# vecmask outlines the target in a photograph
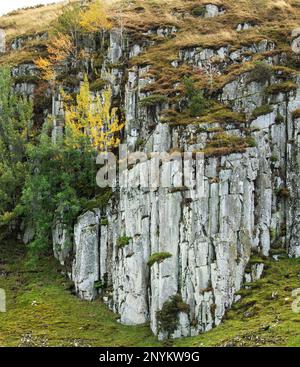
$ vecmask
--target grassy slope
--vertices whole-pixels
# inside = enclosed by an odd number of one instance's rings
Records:
[[[70,283],[61,275],[55,260],[46,257],[39,266],[36,272],[28,272],[25,266],[24,248],[20,245],[17,251],[11,246],[0,244],[0,288],[6,289],[8,300],[8,312],[0,315],[0,346],[153,346],[161,345],[152,335],[148,326],[122,326],[117,321],[117,316],[108,310],[100,301],[90,302],[81,301],[70,293],[69,289]],[[293,299],[291,295],[292,290],[300,287],[300,260],[283,259],[279,262],[271,261],[267,262],[268,268],[264,278],[252,285],[252,290],[243,290],[244,298],[229,311],[223,324],[209,332],[195,337],[174,341],[173,346],[222,346],[226,345],[243,346],[261,346],[278,345],[300,346],[300,315],[293,312],[291,306]]]
[[[18,36],[33,34],[49,30],[49,25],[50,27],[52,21],[56,19],[61,12],[62,7],[66,5],[69,1],[73,2],[77,2],[79,0],[62,0],[57,3],[51,3],[47,5],[41,6],[40,5],[16,10],[9,13],[0,17],[0,28],[6,29],[6,36],[8,41]],[[110,5],[112,5],[119,0],[102,0]]]
[[[32,34],[44,31],[48,29],[50,24],[57,16],[60,12],[62,7],[62,3],[57,3],[44,6],[26,9],[17,10],[1,17],[0,20],[0,27],[6,30],[6,36],[8,41],[14,38],[23,34]]]
[[[60,273],[56,263],[52,258],[45,258],[38,267],[36,272],[28,272],[25,266],[25,257],[21,245],[18,249],[0,244],[0,288],[4,288],[7,294],[7,313],[0,313],[0,346],[126,346],[157,345],[158,343],[147,326],[133,327],[120,325],[117,321],[117,316],[111,312],[100,301],[90,302],[81,301],[70,293],[69,288],[70,284]]]

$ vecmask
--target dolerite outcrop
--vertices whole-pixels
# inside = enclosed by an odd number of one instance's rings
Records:
[[[70,274],[79,297],[90,300],[100,296],[113,311],[119,314],[121,323],[132,325],[150,322],[152,331],[161,338],[191,336],[210,329],[220,324],[225,313],[238,298],[236,294],[245,282],[253,281],[263,276],[263,261],[250,261],[252,255],[270,256],[272,247],[284,248],[290,256],[300,256],[300,186],[298,178],[300,159],[300,120],[292,114],[300,105],[300,89],[266,94],[266,83],[252,80],[246,72],[224,86],[218,93],[219,102],[246,116],[246,127],[255,143],[243,152],[235,152],[220,156],[209,156],[204,159],[203,175],[198,175],[193,164],[188,168],[188,186],[183,180],[178,161],[162,162],[160,169],[160,178],[169,173],[172,187],[149,186],[151,161],[135,163],[125,173],[128,186],[114,189],[114,195],[105,209],[95,208],[82,214],[74,227],[73,246],[64,247],[64,239],[69,237],[59,225],[53,230],[55,256],[64,264],[67,257],[73,259]],[[102,70],[102,77],[112,83],[114,94],[123,100],[127,122],[123,141],[133,152],[137,146],[145,153],[179,151],[191,152],[201,151],[221,127],[219,122],[171,126],[165,121],[161,121],[159,112],[169,107],[164,101],[150,108],[138,102],[149,96],[143,92],[145,86],[154,82],[147,73],[149,67],[145,65],[127,70],[115,65],[140,53],[146,45],[131,43],[115,29],[110,34],[110,43]],[[225,66],[251,59],[250,53],[267,53],[276,49],[276,44],[264,41],[231,51],[230,46],[217,49],[190,48],[182,50],[172,64],[175,69],[182,61],[196,67],[210,69],[210,59],[217,55],[220,59],[219,67],[215,66],[214,73],[220,74]],[[177,295],[184,307],[178,309],[178,326],[170,334],[160,326],[159,311]],[[284,65],[285,53],[270,53],[264,60],[271,65]],[[233,135],[243,137],[246,132],[232,121],[225,128]],[[260,116],[253,117],[253,110],[267,103],[271,108]],[[177,31],[163,29],[159,31],[162,35]],[[280,81],[273,75],[271,83],[275,85]],[[158,261],[148,262],[155,255]],[[294,77],[294,84],[298,84],[300,80]],[[202,194],[197,190],[199,186],[203,188]],[[280,194],[285,189],[285,198]]]

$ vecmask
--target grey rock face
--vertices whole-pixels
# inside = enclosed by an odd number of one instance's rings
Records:
[[[87,300],[91,300],[95,298],[97,292],[95,284],[99,279],[99,260],[100,256],[99,251],[99,211],[95,210],[95,212],[89,211],[79,217],[74,229],[74,248],[75,256],[72,271],[72,278],[74,281],[76,291],[81,298]]]
[[[245,268],[250,258],[251,250],[255,245],[253,236],[254,228],[254,183],[257,176],[258,159],[256,149],[250,149],[246,155],[233,154],[223,161],[219,183],[210,183],[210,176],[197,178],[204,181],[205,196],[192,189],[182,191],[159,188],[153,191],[143,191],[137,188],[122,189],[117,204],[118,213],[113,210],[113,203],[107,210],[108,227],[99,225],[99,215],[87,213],[79,219],[75,229],[75,259],[73,267],[73,279],[79,295],[85,299],[95,298],[94,284],[99,278],[99,255],[106,268],[102,273],[101,283],[105,282],[104,276],[108,270],[109,286],[113,290],[107,296],[107,304],[121,316],[121,322],[128,324],[146,323],[150,319],[152,331],[162,338],[166,335],[159,330],[156,314],[171,297],[180,293],[184,302],[190,306],[190,314],[181,315],[178,328],[172,337],[194,335],[201,331],[205,331],[220,323],[225,312],[231,305],[234,300],[234,294],[242,285]],[[137,182],[138,176],[147,177],[147,162],[135,166],[129,173],[129,183]],[[147,264],[151,254],[169,252],[171,257],[150,267]],[[131,240],[124,248],[118,248],[118,238],[126,235]],[[162,172],[169,166],[172,172],[176,173],[176,162],[162,164]],[[213,161],[206,174],[214,173],[217,177],[216,167]],[[101,239],[99,253],[99,233]],[[190,180],[195,174],[192,170]],[[175,184],[176,176],[172,175]]]
[[[53,248],[53,252],[55,257],[59,261],[61,265],[65,265],[66,264],[66,260],[70,257],[72,249],[72,241],[70,237],[70,235],[68,231],[61,223],[57,223],[53,228],[52,233]]]
[[[195,67],[195,66],[200,68],[210,75],[220,75],[223,71],[224,67],[233,64],[252,60],[253,55],[273,50],[275,47],[275,43],[263,39],[262,41],[255,43],[232,50],[231,45],[223,46],[218,49],[196,47],[183,49],[179,53],[179,63],[187,63]],[[230,83],[226,88],[231,89]],[[218,60],[218,63],[212,61]]]
[[[166,331],[161,329],[157,314],[173,296],[179,295],[190,311],[178,313],[178,325],[171,336],[175,338],[198,334],[220,324],[225,313],[238,298],[235,294],[245,282],[255,281],[263,275],[263,263],[248,263],[253,253],[269,256],[272,246],[288,248],[289,256],[300,256],[299,234],[300,230],[300,186],[297,179],[299,171],[299,119],[292,119],[292,112],[299,108],[300,90],[283,95],[269,96],[267,102],[271,107],[270,112],[251,119],[254,110],[266,103],[262,92],[267,85],[249,79],[247,74],[243,74],[220,90],[219,101],[236,112],[245,112],[254,144],[243,152],[204,159],[202,174],[197,174],[195,162],[187,169],[188,175],[183,179],[178,161],[161,162],[158,178],[150,175],[153,162],[147,161],[138,163],[123,173],[122,181],[128,184],[116,190],[115,197],[103,212],[96,208],[79,217],[74,229],[74,259],[72,267],[72,276],[78,296],[89,301],[100,295],[110,308],[120,315],[120,322],[130,325],[149,322],[154,333],[161,339],[167,336]],[[145,86],[152,83],[153,79],[148,74],[149,66],[131,68],[124,80],[124,72],[116,66],[109,70],[104,66],[101,76],[113,83],[115,96],[123,92],[127,124],[124,139],[130,151],[136,148],[138,139],[143,141],[141,150],[145,153],[168,151],[173,148],[190,152],[202,150],[222,125],[217,123],[197,125],[171,127],[160,121],[159,111],[169,106],[160,103],[148,109],[139,102],[150,95],[143,91]],[[184,61],[195,67],[203,67],[210,71],[210,60],[217,56],[227,64],[247,60],[244,54],[270,51],[276,47],[273,43],[264,41],[231,52],[230,48],[224,47],[217,50],[198,48],[180,51],[177,64]],[[112,33],[106,62],[117,63],[123,57],[137,54],[141,47],[136,45],[126,51],[126,41],[120,39],[120,33]],[[244,132],[233,123],[227,125],[228,133],[245,138]],[[149,266],[148,262],[151,255],[170,254]],[[158,185],[156,179],[161,180],[169,176],[171,188]],[[63,243],[63,232],[54,234],[55,243]],[[278,193],[286,188],[291,195],[284,200]],[[275,63],[276,59],[269,57],[266,62]],[[102,216],[108,219],[104,226],[101,220]],[[65,255],[57,252],[56,256],[60,259]],[[281,122],[277,121],[278,114],[283,117]],[[211,7],[210,14],[216,14],[215,10]],[[119,241],[127,239],[121,247]],[[220,67],[215,73],[223,72]]]

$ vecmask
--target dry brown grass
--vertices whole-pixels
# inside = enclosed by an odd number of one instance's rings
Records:
[[[10,14],[0,17],[0,27],[6,30],[7,39],[10,40],[15,37],[20,35],[27,34],[32,34],[47,30],[51,22],[57,17],[60,12],[62,7],[65,3],[65,0],[61,3],[52,4],[45,6],[36,8],[22,9]]]
[[[26,50],[19,50],[21,51],[16,51],[5,54],[0,57],[0,65],[4,65],[13,66],[25,63],[32,63],[34,59],[38,56],[34,53],[30,52]]]
[[[233,43],[236,39],[236,33],[231,30],[222,30],[216,33],[206,34],[196,34],[190,31],[186,32],[182,32],[178,35],[174,41],[174,45],[178,48],[184,48],[196,46],[202,46],[207,47],[218,48],[224,45]]]
[[[133,1],[130,6],[123,8],[123,14],[126,19],[126,23],[129,28],[141,36],[142,32],[157,26],[177,25],[178,31],[175,37],[163,40],[159,43],[150,47],[141,55],[133,60],[132,63],[145,64],[151,65],[151,74],[155,76],[157,82],[151,85],[152,89],[161,89],[161,80],[168,78],[172,84],[181,71],[170,66],[171,61],[177,59],[179,49],[190,47],[217,48],[222,46],[231,45],[231,50],[247,45],[257,43],[264,39],[275,42],[278,47],[277,52],[283,51],[290,52],[291,31],[299,24],[300,14],[300,1],[266,0],[229,0],[211,1],[225,7],[226,13],[215,18],[206,19],[192,16],[191,12],[194,7],[211,2],[206,0],[174,0],[151,0],[141,1]],[[244,63],[230,66],[224,74],[214,80],[215,88],[220,87],[233,79],[238,75],[252,68],[252,63]],[[249,22],[257,26],[244,32],[236,32],[238,23]],[[266,56],[258,54],[253,56],[253,60],[260,59]],[[199,87],[207,82],[202,78],[199,82]],[[199,80],[196,69],[194,75],[195,79]]]
[[[299,14],[295,17],[295,12],[300,6],[300,0],[289,1],[279,0],[214,0],[214,1],[202,0],[103,0],[107,3],[109,15],[115,22],[116,27],[121,21],[124,26],[138,31],[147,30],[156,26],[169,26],[174,25],[198,39],[199,34],[206,35],[208,39],[213,33],[215,41],[219,35],[221,39],[225,35],[232,37],[232,31],[238,22],[247,21],[251,20],[260,23],[273,17],[279,23],[286,24],[285,20],[288,18],[292,26],[296,17],[297,20]],[[57,17],[65,1],[62,2],[33,9],[26,9],[20,10],[14,14],[0,17],[0,27],[6,29],[8,40],[18,35],[38,32],[46,30],[51,22]],[[193,8],[211,2],[215,4],[223,5],[226,9],[226,13],[216,19],[204,19],[187,16]],[[184,19],[181,15],[185,15]]]
[[[291,31],[299,25],[300,13],[300,0],[169,0],[104,0],[107,4],[109,16],[116,27],[123,25],[131,32],[131,36],[140,41],[144,39],[155,41],[154,45],[149,47],[139,56],[131,60],[131,64],[146,64],[151,65],[150,73],[158,82],[151,84],[151,88],[163,94],[172,93],[173,84],[179,80],[184,74],[193,75],[193,70],[184,66],[178,69],[172,67],[171,62],[177,59],[179,50],[183,48],[196,46],[213,48],[230,45],[232,49],[236,49],[243,45],[248,45],[258,42],[263,39],[268,39],[276,43],[278,50],[290,51]],[[7,30],[8,39],[24,33],[28,34],[47,30],[50,24],[60,12],[63,3],[59,3],[35,9],[22,10],[17,14],[0,18],[0,25]],[[197,7],[209,3],[219,4],[225,7],[226,13],[215,18],[206,19],[192,16],[192,10]],[[229,66],[225,73],[215,80],[216,89],[252,67],[246,63],[237,65]],[[148,30],[159,27],[169,27],[176,26],[177,33],[170,38],[144,35]],[[245,32],[236,32],[237,23],[250,22],[257,26]],[[194,76],[200,87],[206,83],[205,77],[199,80],[196,70]],[[263,55],[255,55],[255,59],[263,57]],[[13,56],[6,56],[10,60]]]

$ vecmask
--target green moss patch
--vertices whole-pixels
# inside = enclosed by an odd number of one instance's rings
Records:
[[[129,244],[132,239],[131,237],[126,236],[122,236],[118,238],[117,243],[118,248],[122,248],[128,245],[129,245]]]
[[[151,255],[149,259],[147,264],[148,264],[149,268],[150,267],[154,265],[154,263],[159,263],[163,261],[168,258],[172,257],[172,254],[171,254],[167,252],[158,252],[160,253],[155,253]]]
[[[170,337],[172,333],[176,330],[179,321],[178,317],[180,312],[188,313],[190,308],[187,304],[183,302],[181,295],[177,294],[170,298],[170,300],[166,301],[163,306],[161,310],[157,311],[156,316],[157,318],[159,331],[166,332],[168,337]]]
[[[252,113],[252,119],[255,119],[259,117],[260,116],[270,114],[272,111],[273,113],[273,107],[269,105],[263,105],[254,109]]]

